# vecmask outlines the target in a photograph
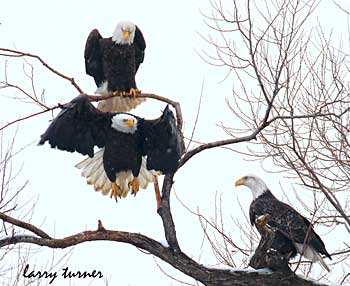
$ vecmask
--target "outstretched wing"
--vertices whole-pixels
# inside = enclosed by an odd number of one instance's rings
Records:
[[[172,173],[176,171],[178,167],[178,163],[181,156],[180,133],[178,130],[175,118],[168,105],[163,112],[162,116],[155,120],[144,120],[143,123],[142,133],[143,139],[143,152],[146,157],[147,155],[147,169],[152,170],[161,171],[163,174]]]
[[[146,45],[143,35],[140,29],[136,26],[135,27],[135,35],[134,39],[135,51],[135,73],[136,73],[140,65],[144,60],[145,51]]]
[[[38,144],[43,145],[47,140],[52,147],[71,152],[76,152],[93,157],[94,153],[94,146],[104,147],[107,134],[111,124],[111,118],[114,114],[101,112],[92,105],[86,96],[78,96],[69,103],[61,107],[63,109],[51,123],[41,138]]]
[[[101,52],[100,41],[102,37],[97,29],[95,29],[90,32],[86,42],[84,54],[85,62],[86,73],[94,78],[96,85],[100,86],[105,79],[103,72],[103,67],[102,56]]]

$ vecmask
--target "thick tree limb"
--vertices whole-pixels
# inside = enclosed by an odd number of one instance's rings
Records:
[[[170,209],[170,194],[173,182],[173,174],[170,174],[165,176],[163,183],[162,190],[162,199],[161,208],[158,209],[158,213],[161,217],[163,224],[165,236],[168,243],[171,248],[175,251],[181,251],[180,248],[176,235],[175,225],[172,216]]]
[[[29,235],[19,235],[6,238],[0,240],[0,247],[22,243],[28,243],[42,246],[46,246],[50,248],[66,248],[90,241],[111,241],[127,243],[147,251],[168,263],[175,268],[208,286],[264,286],[287,286],[291,285],[310,286],[317,285],[312,282],[305,280],[293,274],[286,276],[285,273],[277,272],[269,274],[260,274],[256,271],[239,271],[216,269],[206,267],[196,262],[180,251],[175,251],[170,247],[166,247],[159,242],[141,234],[118,231],[106,230],[100,227],[97,231],[84,231],[61,239],[49,238],[42,238]]]
[[[254,254],[250,260],[249,265],[255,269],[269,268],[275,271],[283,272],[287,275],[291,275],[292,271],[289,267],[289,259],[288,255],[283,255],[276,251],[271,248],[273,242],[275,238],[275,231],[269,228],[267,224],[271,216],[267,214],[256,219],[256,225],[261,235],[261,239],[257,248]]]

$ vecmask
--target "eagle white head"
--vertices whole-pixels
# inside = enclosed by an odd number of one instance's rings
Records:
[[[137,129],[137,125],[138,121],[136,117],[135,117],[130,114],[123,113],[119,113],[112,117],[112,122],[111,127],[120,132],[134,134]]]
[[[268,189],[266,185],[262,179],[254,175],[247,175],[239,179],[235,182],[235,187],[243,185],[247,187],[251,190],[253,197],[253,199],[255,199],[267,191]]]
[[[118,44],[122,44],[123,45],[127,44],[130,45],[132,44],[134,40],[136,27],[135,24],[129,21],[122,21],[117,24],[112,36],[112,40]]]

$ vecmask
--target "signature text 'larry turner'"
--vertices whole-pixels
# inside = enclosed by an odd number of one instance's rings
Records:
[[[99,278],[103,278],[103,273],[102,275],[101,271],[94,270],[90,272],[86,271],[72,271],[67,267],[63,268],[60,273],[57,271],[45,271],[47,270],[40,271],[30,270],[30,266],[28,263],[24,269],[23,276],[25,278],[49,279],[49,284],[52,284],[59,276],[64,278],[65,279],[79,278],[82,279],[92,278],[92,279],[96,278],[101,279]]]

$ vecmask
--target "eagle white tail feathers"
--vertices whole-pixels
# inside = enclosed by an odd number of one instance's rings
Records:
[[[320,254],[314,248],[310,246],[305,246],[304,248],[304,244],[296,243],[295,243],[298,253],[302,254],[305,257],[313,262],[319,262],[322,267],[328,272],[330,272],[330,268],[329,267],[324,260]]]
[[[75,167],[82,170],[81,175],[86,178],[87,184],[93,185],[95,191],[100,192],[104,195],[107,195],[111,193],[112,189],[111,181],[108,178],[104,170],[103,163],[103,158],[104,148],[103,148],[96,152],[92,158],[89,157],[75,165]],[[121,189],[121,196],[125,198],[131,190],[131,183],[134,178],[131,171],[123,171],[118,173],[117,172],[116,183]],[[140,188],[146,189],[149,183],[154,181],[154,175],[158,175],[158,173],[154,171],[147,170],[146,165],[146,161],[143,157],[141,167],[138,178],[140,184]]]
[[[137,98],[125,97],[117,96],[119,97],[115,97],[104,100],[99,102],[97,108],[102,111],[105,112],[126,112],[130,110],[135,108],[144,101],[145,101],[145,98]]]
[[[145,98],[138,98],[117,96],[117,97],[110,98],[99,102],[97,108],[102,111],[105,112],[126,112],[137,107],[140,104],[146,100]],[[109,94],[107,90],[107,82],[104,82],[95,92],[96,94],[107,95]]]
[[[328,272],[330,272],[330,268],[329,267],[321,256],[317,251],[313,249],[313,250],[315,254],[316,257],[317,255],[317,260],[324,269],[325,270]]]

